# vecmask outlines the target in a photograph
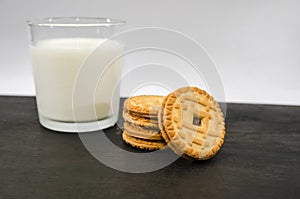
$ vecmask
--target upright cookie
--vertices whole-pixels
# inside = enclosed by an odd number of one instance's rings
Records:
[[[180,155],[191,157],[195,159],[202,160],[208,159],[214,156],[219,150],[224,142],[225,128],[224,117],[218,104],[207,92],[195,87],[183,87],[173,92],[166,97],[163,102],[162,107],[159,111],[158,117],[159,125],[162,135],[170,148]]]
[[[163,141],[157,141],[141,139],[128,135],[127,131],[124,130],[123,134],[122,135],[123,140],[128,144],[134,147],[147,150],[156,150],[163,149],[166,145],[167,144]]]
[[[152,118],[153,117],[157,117],[158,112],[160,108],[164,98],[163,96],[147,95],[142,95],[140,96],[134,96],[127,99],[124,103],[124,110],[126,110],[130,113],[138,115],[140,115],[143,117],[148,117]]]

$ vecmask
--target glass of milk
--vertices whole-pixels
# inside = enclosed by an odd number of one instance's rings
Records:
[[[79,18],[49,18],[41,20],[28,22],[30,33],[30,49],[34,76],[36,93],[36,97],[39,119],[41,125],[49,129],[62,132],[87,132],[106,128],[112,126],[116,123],[119,107],[119,89],[118,85],[120,80],[122,63],[121,61],[114,62],[107,67],[108,63],[121,55],[123,50],[123,45],[121,41],[114,40],[113,36],[121,25],[125,23],[125,21],[107,18]],[[97,78],[102,71],[106,71],[105,77],[100,80],[102,86],[95,89],[82,89],[74,96],[75,86],[80,87],[92,78]],[[85,67],[89,68],[90,74],[85,73],[84,78],[77,81]],[[80,111],[80,116],[75,117],[74,110],[74,101],[76,101],[76,109]],[[89,57],[98,47],[97,55],[89,59]],[[93,99],[86,99],[86,96],[93,96]],[[95,86],[84,85],[88,88]],[[98,71],[96,75],[94,71]]]

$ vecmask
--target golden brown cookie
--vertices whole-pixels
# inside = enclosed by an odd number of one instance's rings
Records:
[[[130,111],[126,109],[123,109],[126,111],[131,115],[135,117],[142,118],[150,119],[153,120],[157,120],[158,117],[157,114],[153,115],[152,113],[152,115],[148,114],[142,114],[135,112]]]
[[[158,115],[159,121],[159,126],[163,137],[168,144],[169,147],[174,150],[177,154],[194,158],[194,159],[203,160],[213,157],[219,150],[224,142],[225,128],[224,118],[218,103],[206,92],[196,87],[183,87],[169,94],[164,100]]]
[[[163,140],[160,130],[155,128],[146,128],[139,126],[133,124],[128,122],[124,122],[124,130],[126,130],[127,134],[134,137],[143,139],[154,140]]]
[[[159,141],[147,140],[138,138],[128,135],[127,131],[124,130],[122,136],[123,140],[128,144],[132,146],[140,149],[151,150],[156,150],[163,149],[166,145],[167,144],[163,141]]]
[[[126,110],[130,113],[142,116],[143,117],[151,117],[149,118],[156,117],[157,119],[157,115],[160,108],[163,100],[164,98],[163,96],[147,95],[143,95],[139,96],[134,96],[129,98],[125,100],[124,105],[124,110]]]
[[[158,130],[158,120],[153,118],[149,118],[141,117],[134,115],[130,114],[128,111],[124,110],[123,113],[123,117],[125,122],[128,122],[134,124],[134,125],[143,127],[148,128],[157,128]]]

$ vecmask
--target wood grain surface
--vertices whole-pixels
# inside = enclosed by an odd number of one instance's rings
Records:
[[[124,173],[107,167],[93,158],[83,146],[77,134],[56,133],[42,127],[38,122],[35,99],[31,97],[11,97],[1,96],[0,104],[0,198],[299,198],[300,194],[300,107],[292,106],[278,106],[247,104],[228,104],[226,122],[227,132],[224,146],[216,157],[207,161],[191,161],[180,158],[165,168],[154,172],[139,174]],[[120,147],[130,151],[136,151],[121,141],[121,132],[116,126],[105,131],[110,140]]]

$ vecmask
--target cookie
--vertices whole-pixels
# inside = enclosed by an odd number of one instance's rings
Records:
[[[157,118],[157,114],[153,115],[155,114],[149,115],[151,114],[143,114],[127,110],[128,109],[123,109],[126,111],[131,115],[135,117],[142,118],[150,119],[155,120],[157,120],[158,116]]]
[[[155,128],[146,128],[139,126],[133,124],[128,122],[124,122],[124,128],[126,131],[128,135],[138,138],[146,139],[151,140],[163,140],[162,136],[159,129]]]
[[[167,144],[163,141],[152,141],[138,138],[128,135],[127,131],[125,130],[124,129],[122,136],[123,140],[128,144],[136,148],[148,150],[156,150],[163,149],[166,145]]]
[[[134,115],[134,114],[139,115],[143,117],[151,117],[149,118],[156,117],[157,119],[157,115],[160,108],[163,100],[164,98],[163,96],[147,95],[143,95],[139,96],[134,96],[129,98],[125,100],[124,105],[124,110],[126,110],[130,113]]]
[[[211,158],[219,151],[224,141],[225,131],[225,127],[224,118],[218,103],[207,93],[205,91],[195,87],[183,87],[169,94],[164,100],[158,114],[159,127],[161,131],[162,136],[170,148],[174,150],[177,154],[193,158],[199,160],[203,160]]]
[[[128,122],[134,124],[134,125],[143,127],[148,128],[157,128],[158,130],[158,122],[157,118],[153,119],[149,118],[141,117],[134,115],[130,114],[128,111],[124,110],[123,113],[123,117],[125,122]]]

